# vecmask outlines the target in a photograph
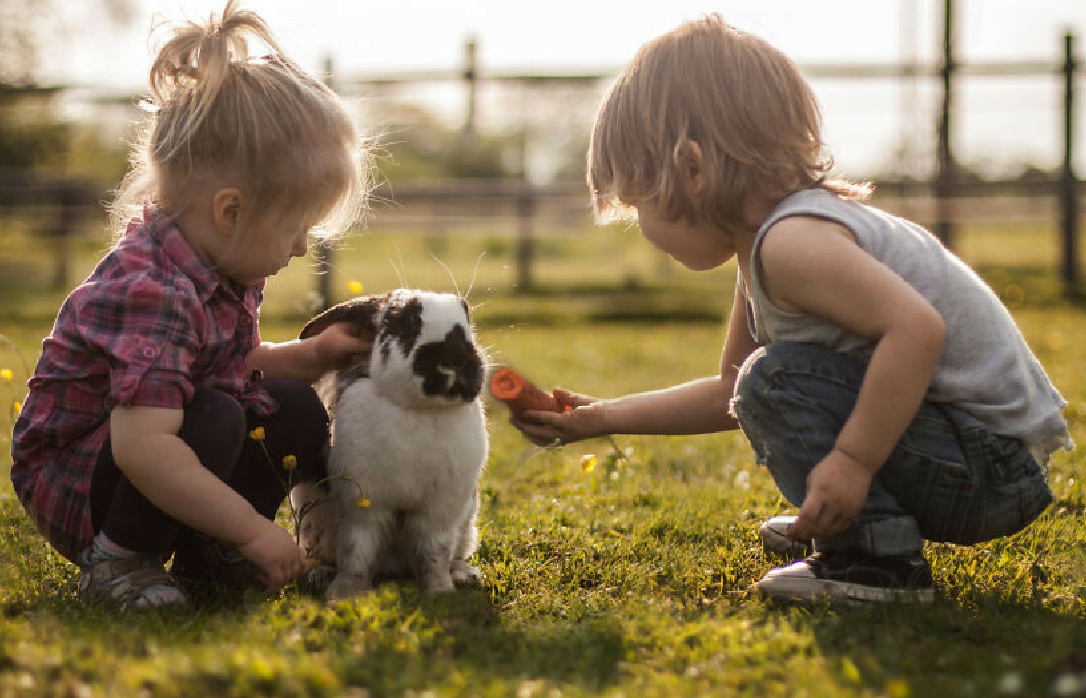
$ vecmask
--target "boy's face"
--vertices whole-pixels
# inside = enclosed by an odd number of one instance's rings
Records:
[[[689,269],[698,271],[716,268],[731,259],[736,254],[736,246],[730,234],[705,222],[694,223],[686,219],[668,220],[661,215],[657,206],[650,201],[635,206],[637,212],[638,224],[644,237],[655,246]]]

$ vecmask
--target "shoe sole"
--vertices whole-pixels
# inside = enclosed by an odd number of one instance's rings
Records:
[[[857,584],[824,579],[800,578],[782,576],[758,581],[755,586],[764,595],[779,598],[813,602],[827,600],[831,602],[859,604],[872,603],[906,603],[929,604],[934,602],[934,589],[917,589],[873,587]]]

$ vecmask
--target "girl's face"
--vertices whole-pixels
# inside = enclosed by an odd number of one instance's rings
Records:
[[[220,271],[233,280],[244,285],[253,285],[277,273],[288,265],[291,258],[304,256],[307,251],[310,226],[301,216],[270,213],[255,221],[247,237],[218,263]]]
[[[736,253],[736,245],[730,234],[706,223],[693,223],[686,219],[668,220],[661,216],[657,204],[650,202],[644,202],[635,206],[637,212],[638,224],[644,237],[655,246],[689,269],[699,271],[716,268],[731,259]]]

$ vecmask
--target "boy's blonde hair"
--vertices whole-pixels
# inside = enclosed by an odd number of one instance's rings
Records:
[[[654,202],[666,218],[708,222],[724,229],[745,225],[743,206],[752,193],[774,202],[794,191],[820,185],[849,198],[866,198],[870,186],[827,178],[833,162],[821,139],[821,114],[813,92],[792,61],[764,40],[731,27],[717,13],[686,23],[644,45],[619,76],[600,106],[589,146],[586,173],[597,221],[631,218],[635,204]],[[698,202],[689,197],[683,182],[695,155],[688,141],[696,143],[701,154],[700,171],[706,186]]]
[[[221,186],[236,186],[249,199],[251,215],[241,222],[247,225],[269,212],[300,214],[318,238],[335,238],[364,216],[370,189],[368,153],[342,101],[334,92],[283,55],[263,19],[254,12],[238,9],[238,0],[229,0],[220,18],[212,17],[205,26],[190,22],[175,26],[150,70],[151,97],[141,105],[150,115],[131,153],[132,166],[110,208],[115,230],[122,231],[127,220],[151,199],[173,216],[192,203],[194,194]],[[254,58],[248,51],[252,39],[264,44],[271,53]]]

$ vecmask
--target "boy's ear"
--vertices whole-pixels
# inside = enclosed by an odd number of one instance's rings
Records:
[[[232,235],[238,228],[243,199],[241,192],[235,188],[225,188],[219,190],[214,194],[212,203],[213,209],[213,217],[215,226],[219,233],[226,235]]]
[[[692,139],[688,139],[677,148],[676,157],[683,173],[683,178],[688,194],[695,199],[699,199],[704,191],[705,183],[702,152],[697,142]]]

